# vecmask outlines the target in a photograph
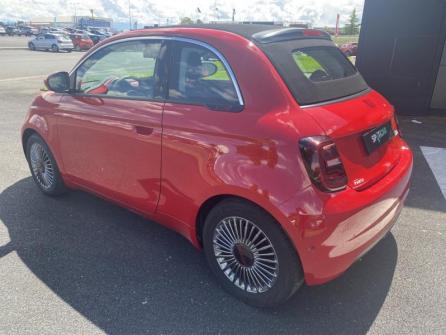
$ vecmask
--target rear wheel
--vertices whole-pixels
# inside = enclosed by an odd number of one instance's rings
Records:
[[[81,49],[79,45],[76,45],[74,49],[76,51],[81,51]]]
[[[42,138],[35,134],[33,134],[28,138],[26,145],[26,155],[33,179],[41,191],[46,195],[55,196],[62,194],[67,191],[61,176],[56,162],[49,148]]]
[[[30,44],[28,45],[30,50],[35,51],[35,49],[36,49],[34,44],[31,42],[32,43],[28,43]]]
[[[51,48],[52,52],[59,52],[59,47],[55,44],[53,44]]]
[[[273,306],[284,302],[291,297],[304,281],[303,273],[300,262],[295,250],[278,223],[267,213],[253,204],[236,199],[229,199],[220,203],[212,209],[206,219],[203,234],[203,244],[206,257],[211,269],[224,289],[246,303],[255,306]]]

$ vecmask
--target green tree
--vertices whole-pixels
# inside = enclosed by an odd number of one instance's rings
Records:
[[[344,34],[349,35],[357,35],[359,32],[359,20],[356,11],[356,9],[353,9],[353,10],[349,18],[349,19],[348,23],[344,26]]]
[[[191,18],[187,17],[183,17],[184,18],[181,18],[180,22],[183,26],[184,25],[194,24],[194,22]]]

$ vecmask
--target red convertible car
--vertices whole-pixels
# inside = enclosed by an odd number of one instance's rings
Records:
[[[321,284],[336,278],[387,234],[398,217],[408,192],[412,166],[412,152],[401,136],[392,105],[368,86],[359,73],[325,33],[317,30],[234,24],[150,29],[129,32],[112,37],[98,44],[83,57],[70,73],[60,72],[49,76],[46,81],[49,91],[35,97],[22,129],[23,146],[34,181],[45,195],[56,196],[71,188],[92,192],[175,230],[204,252],[211,269],[223,287],[241,300],[256,306],[272,306],[286,301],[304,282],[309,285]]]

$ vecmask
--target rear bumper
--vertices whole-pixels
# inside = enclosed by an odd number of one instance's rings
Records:
[[[280,205],[280,212],[287,218],[282,223],[299,253],[304,270],[306,283],[310,285],[322,284],[335,278],[344,272],[360,257],[369,250],[385,236],[398,218],[408,193],[413,162],[412,153],[403,141],[401,149],[402,154],[399,162],[388,175],[372,186],[362,191],[357,191],[350,189],[334,194],[322,194],[310,187],[306,192],[305,199],[312,199],[312,203],[301,206],[302,194]]]

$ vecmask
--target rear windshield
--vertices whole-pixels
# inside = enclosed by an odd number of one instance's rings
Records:
[[[303,39],[301,40],[296,40],[258,45],[267,55],[282,77],[293,95],[300,105],[306,105],[326,102],[350,96],[359,93],[368,89],[367,85],[355,67],[342,53],[333,42],[328,40]]]
[[[336,48],[330,47],[314,47],[298,49],[292,52],[292,56],[298,68],[307,78],[313,82],[327,81],[349,77],[355,74],[356,70],[349,60]]]

